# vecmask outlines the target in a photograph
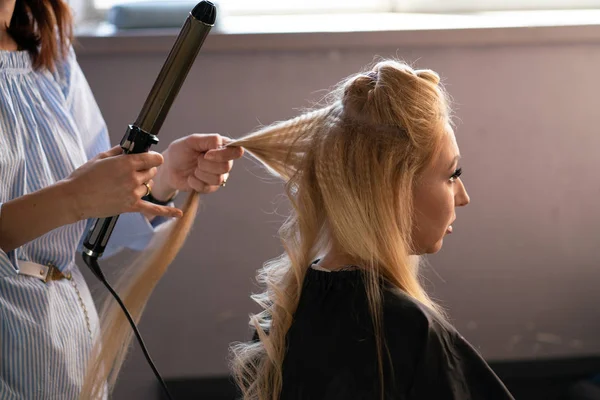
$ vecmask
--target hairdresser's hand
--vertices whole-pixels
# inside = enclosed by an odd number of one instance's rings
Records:
[[[201,193],[211,193],[216,191],[227,179],[233,165],[233,161],[243,156],[243,148],[223,148],[231,139],[215,134],[193,134],[172,142],[163,154],[165,162],[160,168],[154,180],[153,196],[160,200],[167,200],[176,190],[187,191],[195,191]]]
[[[118,146],[98,155],[73,172],[65,181],[68,199],[73,202],[72,208],[77,220],[91,218],[99,218],[112,216],[128,212],[142,212],[147,215],[180,217],[182,213],[178,208],[160,206],[140,199],[146,194],[147,189],[144,183],[150,183],[157,171],[157,167],[163,164],[163,155],[153,152],[138,154],[122,154],[122,149]]]

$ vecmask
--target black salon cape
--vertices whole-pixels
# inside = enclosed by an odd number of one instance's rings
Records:
[[[287,335],[287,350],[283,365],[283,386],[280,400],[380,400],[377,353],[362,273],[357,271],[326,272],[309,268],[293,323]],[[406,400],[504,400],[515,399],[474,348],[451,326],[438,318],[427,308],[398,290],[387,287],[383,292],[383,329],[390,357],[384,355],[385,399]]]

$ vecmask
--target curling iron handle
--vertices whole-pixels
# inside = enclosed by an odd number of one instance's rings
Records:
[[[93,224],[88,233],[84,241],[83,248],[84,253],[92,257],[97,258],[101,257],[113,230],[119,215],[111,217],[95,219]],[[148,151],[151,145],[158,143],[158,138],[154,135],[148,133],[134,125],[130,125],[121,141],[121,146],[125,154],[143,153]]]
[[[106,247],[109,238],[119,217],[119,215],[105,218],[95,219],[93,225],[90,229],[84,241],[83,247],[83,251],[90,256],[97,258],[101,257]]]

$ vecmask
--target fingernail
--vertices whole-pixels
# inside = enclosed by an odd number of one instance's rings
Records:
[[[207,160],[214,160],[214,153],[209,151],[210,152],[205,153],[204,159],[205,158]]]

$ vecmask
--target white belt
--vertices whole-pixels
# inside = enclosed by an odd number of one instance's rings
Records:
[[[49,280],[57,280],[65,278],[71,280],[71,272],[64,274],[55,266],[49,263],[47,266],[29,261],[18,260],[18,274],[23,275],[34,277],[46,282]]]

